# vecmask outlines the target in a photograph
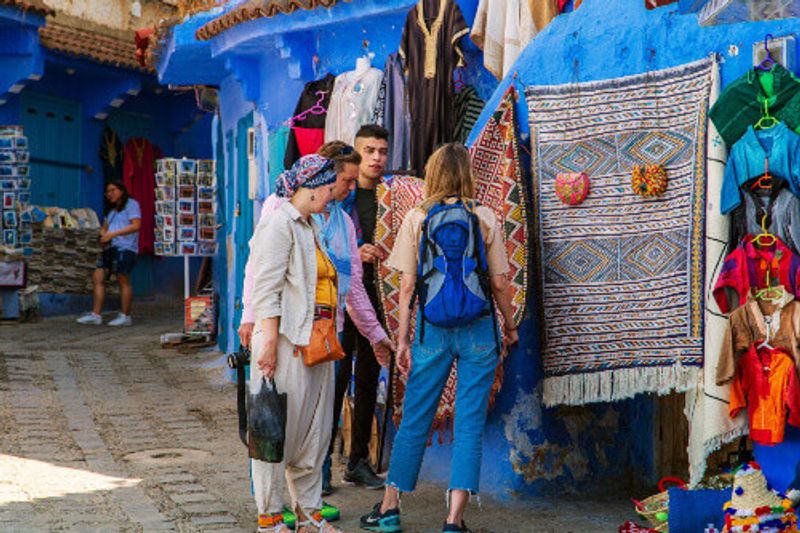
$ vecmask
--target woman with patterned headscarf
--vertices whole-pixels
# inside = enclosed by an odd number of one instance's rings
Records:
[[[251,242],[251,250],[254,278],[253,305],[255,312],[255,327],[251,343],[253,356],[250,373],[250,394],[257,394],[266,380],[273,380],[277,390],[287,395],[286,423],[283,461],[278,464],[252,459],[252,472],[255,496],[259,514],[259,532],[289,533],[289,529],[283,521],[284,487],[288,484],[299,533],[335,533],[340,531],[327,523],[321,515],[322,466],[325,459],[332,421],[333,383],[333,362],[328,362],[306,367],[303,357],[295,357],[296,347],[309,345],[312,328],[316,320],[330,317],[336,305],[336,270],[329,256],[320,244],[319,227],[313,215],[325,212],[326,206],[332,198],[336,174],[334,162],[316,155],[303,157],[277,181],[278,196],[290,199],[280,206],[263,225],[259,225]]]

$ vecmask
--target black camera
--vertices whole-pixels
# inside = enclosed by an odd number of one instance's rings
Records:
[[[251,357],[250,350],[242,346],[237,353],[233,354],[229,354],[227,358],[227,363],[230,369],[234,369],[243,368],[250,364]]]

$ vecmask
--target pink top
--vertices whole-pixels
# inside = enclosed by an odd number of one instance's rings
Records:
[[[373,344],[380,342],[388,336],[378,320],[374,309],[363,285],[363,269],[360,258],[356,237],[355,227],[350,217],[345,216],[348,235],[351,245],[351,273],[350,290],[346,298],[347,311],[359,332]],[[242,323],[255,323],[255,311],[252,304],[253,293],[255,283],[252,263],[249,258],[245,268],[245,274],[242,299],[243,308]],[[262,207],[259,225],[264,224],[269,214],[273,212],[287,201],[272,194],[265,201]],[[337,317],[337,325],[340,332],[344,328],[344,314],[340,308]]]

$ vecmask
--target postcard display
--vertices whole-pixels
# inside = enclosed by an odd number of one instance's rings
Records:
[[[217,251],[217,225],[216,216],[217,206],[215,165],[213,160],[176,159],[166,158],[157,161],[156,184],[155,254],[163,256],[214,256]]]
[[[0,190],[2,194],[2,245],[8,249],[21,249],[30,248],[33,236],[29,208],[30,202],[30,175],[28,143],[21,126],[0,126]]]

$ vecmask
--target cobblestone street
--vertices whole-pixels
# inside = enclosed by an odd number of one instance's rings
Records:
[[[72,317],[51,318],[27,325],[0,324],[0,531],[204,531],[209,530],[254,531],[256,510],[250,494],[248,464],[236,430],[235,387],[226,378],[222,355],[210,349],[189,355],[159,348],[159,334],[180,329],[180,309],[142,303],[134,312],[135,326],[123,329],[75,325]],[[628,515],[626,503],[581,502],[580,517],[576,517],[575,501],[523,503],[508,508],[484,498],[482,511],[472,510],[467,517],[475,531],[613,531]],[[404,499],[404,522],[409,532],[437,531],[444,513],[442,489],[425,483],[419,492]],[[357,516],[371,507],[380,494],[343,486],[329,499],[345,513],[339,525],[349,532],[357,531]],[[337,487],[342,474],[333,476]]]

